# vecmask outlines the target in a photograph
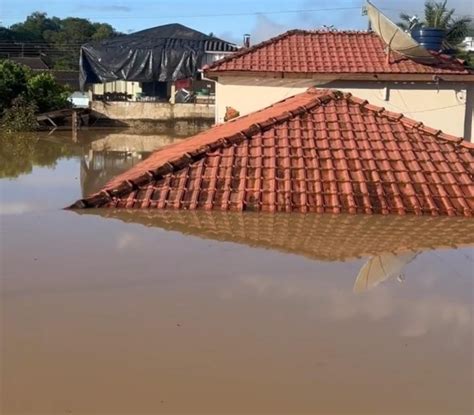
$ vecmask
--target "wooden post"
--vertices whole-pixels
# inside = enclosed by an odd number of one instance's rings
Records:
[[[72,115],[72,136],[73,142],[77,142],[78,140],[77,132],[78,128],[78,116],[77,111],[73,110]]]

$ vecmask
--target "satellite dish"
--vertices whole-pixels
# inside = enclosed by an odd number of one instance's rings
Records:
[[[372,289],[382,282],[389,279],[399,277],[402,273],[403,268],[409,263],[414,260],[418,253],[419,252],[407,252],[409,253],[398,254],[386,253],[370,258],[361,269],[356,279],[354,286],[354,292],[358,293]]]
[[[434,63],[438,60],[426,49],[422,46],[407,33],[405,32],[388,18],[384,14],[368,1],[367,2],[367,12],[371,25],[372,29],[388,47],[388,53],[392,50],[408,58],[418,62],[427,64]]]

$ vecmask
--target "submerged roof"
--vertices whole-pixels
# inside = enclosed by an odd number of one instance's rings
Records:
[[[241,50],[206,67],[205,71],[211,75],[216,72],[243,74],[247,72],[266,74],[279,73],[300,74],[305,77],[310,77],[314,74],[328,75],[335,74],[353,76],[358,74],[421,75],[472,75],[474,81],[474,75],[458,60],[439,56],[437,64],[429,65],[419,63],[393,52],[389,64],[384,43],[374,32],[343,31],[316,31],[292,30],[283,34],[258,44],[250,48]]]
[[[381,213],[443,215],[472,215],[474,208],[474,186],[472,180],[474,165],[474,145],[457,138],[424,126],[418,122],[369,104],[365,101],[340,92],[311,88],[306,92],[279,102],[267,108],[218,126],[185,140],[154,152],[149,158],[112,180],[101,192],[75,203],[72,207],[110,207],[176,209],[197,209],[317,212]]]

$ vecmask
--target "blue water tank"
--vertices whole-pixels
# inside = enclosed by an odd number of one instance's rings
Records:
[[[439,51],[442,49],[442,44],[445,34],[444,29],[430,28],[421,28],[417,29],[413,29],[411,32],[411,35],[417,42],[428,50]]]

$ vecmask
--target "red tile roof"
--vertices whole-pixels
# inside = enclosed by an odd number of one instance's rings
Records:
[[[312,89],[259,111],[215,127],[188,139],[159,150],[127,172],[115,178],[99,193],[75,203],[72,207],[123,207],[130,208],[243,210],[317,212],[381,213],[471,216],[474,211],[474,187],[472,179],[474,168],[474,145],[427,127],[400,114],[395,114],[338,91]]]
[[[387,56],[383,42],[374,32],[337,31],[315,31],[293,30],[247,49],[241,50],[204,68],[211,77],[213,72],[235,72],[239,73],[252,72],[270,73],[274,72],[283,73],[303,74],[307,76],[315,74],[353,74],[395,74],[466,75],[473,74],[458,60],[439,57],[437,65],[428,65],[419,63],[392,52],[390,64],[387,60]]]

